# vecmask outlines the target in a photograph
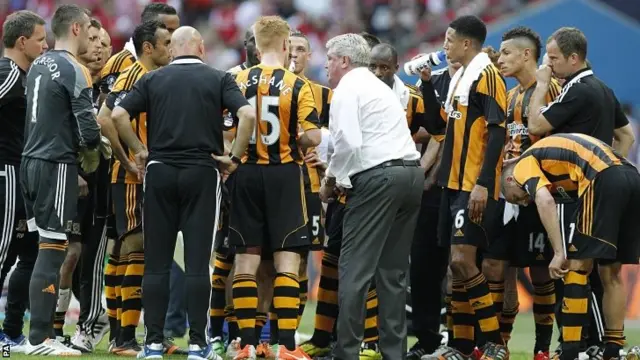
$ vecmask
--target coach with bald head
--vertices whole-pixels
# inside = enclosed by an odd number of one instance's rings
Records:
[[[169,300],[169,277],[178,230],[183,232],[186,290],[190,295],[187,300],[187,310],[190,327],[189,355],[199,358],[218,359],[206,342],[206,331],[210,289],[209,268],[210,251],[217,226],[216,222],[220,201],[221,172],[232,172],[237,166],[248,145],[250,134],[255,124],[255,113],[238,88],[231,75],[208,66],[202,62],[205,52],[202,37],[196,29],[184,26],[177,29],[172,36],[170,50],[174,60],[167,66],[144,75],[111,114],[121,139],[134,152],[140,178],[144,177],[143,227],[145,256],[145,267],[142,288],[145,325],[147,329],[143,358],[152,358],[163,353],[163,328]],[[223,156],[223,109],[228,109],[240,119],[236,137],[230,156]],[[130,124],[129,118],[143,112],[147,113],[147,137],[148,149],[139,141]]]

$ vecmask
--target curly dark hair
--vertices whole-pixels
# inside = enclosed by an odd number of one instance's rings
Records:
[[[530,28],[522,26],[520,26],[510,30],[503,34],[502,41],[505,41],[513,39],[522,38],[526,39],[531,42],[535,49],[535,55],[536,61],[539,61],[542,54],[542,44],[540,36],[534,31]]]

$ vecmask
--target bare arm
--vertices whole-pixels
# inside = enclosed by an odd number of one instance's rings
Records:
[[[239,120],[236,133],[235,140],[233,143],[231,150],[231,154],[238,158],[242,157],[246,151],[249,143],[249,141],[256,123],[256,118],[255,111],[252,106],[246,105],[239,108],[236,114]]]
[[[528,124],[528,130],[531,135],[542,136],[554,129],[550,122],[546,119],[541,110],[546,105],[545,101],[549,86],[548,83],[539,82],[537,84],[530,101]]]
[[[299,136],[298,142],[303,148],[307,148],[316,146],[320,144],[322,137],[321,130],[317,128],[312,129],[307,130]]]
[[[540,218],[543,225],[547,232],[549,240],[556,255],[563,254],[563,240],[561,235],[561,231],[559,219],[557,213],[555,200],[546,186],[543,186],[538,189],[535,196],[535,201]]]
[[[614,137],[613,148],[620,154],[625,157],[627,157],[630,149],[635,141],[635,137],[631,124],[626,125],[621,127],[614,130]]]
[[[104,136],[110,141],[112,149],[116,158],[122,163],[129,161],[128,157],[121,144],[119,136],[114,124],[111,118],[112,113],[106,105],[102,105],[98,114],[97,120],[101,127],[101,131]]]
[[[122,140],[133,153],[138,153],[145,149],[145,147],[139,139],[133,130],[130,121],[131,115],[123,108],[117,105],[114,109],[111,115],[111,118],[119,135]]]

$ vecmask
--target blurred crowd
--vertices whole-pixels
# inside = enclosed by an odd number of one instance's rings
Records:
[[[420,52],[430,50],[433,42],[439,43],[448,23],[457,16],[465,14],[475,14],[490,22],[529,3],[540,0],[161,0],[175,7],[180,12],[183,23],[197,27],[205,37],[208,63],[217,68],[226,69],[233,67],[244,60],[242,37],[245,30],[262,14],[278,14],[309,37],[313,52],[311,68],[307,73],[313,79],[323,83],[325,79],[323,67],[325,59],[324,46],[327,39],[341,33],[366,31],[394,44],[405,60]],[[0,0],[0,22],[11,12],[21,9],[29,9],[36,12],[49,22],[55,8],[59,3],[74,3],[92,10],[94,16],[100,20],[112,36],[114,51],[119,51],[128,39],[138,21],[141,9],[152,0]]]

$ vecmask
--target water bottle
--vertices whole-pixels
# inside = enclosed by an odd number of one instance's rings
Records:
[[[408,62],[404,64],[404,70],[407,75],[418,75],[423,68],[428,67],[432,67],[437,66],[446,60],[446,54],[443,50],[427,54],[421,57]]]

